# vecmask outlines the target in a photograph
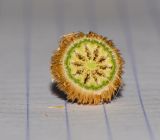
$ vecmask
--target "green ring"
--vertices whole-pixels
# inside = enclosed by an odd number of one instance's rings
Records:
[[[93,40],[86,38],[83,40],[77,42],[79,43],[76,43],[72,44],[72,45],[67,54],[67,56],[65,60],[65,66],[67,70],[67,73],[70,79],[71,79],[81,87],[89,90],[98,90],[109,84],[109,83],[113,78],[115,74],[116,68],[116,63],[114,58],[112,54],[112,50],[104,44],[101,42],[96,41],[98,40],[92,39]],[[72,76],[70,67],[69,66],[69,61],[71,57],[71,55],[74,49],[77,48],[81,46],[81,44],[85,43],[89,43],[87,42],[94,44],[96,44],[102,47],[103,47],[104,50],[107,51],[110,56],[112,64],[113,64],[112,70],[110,74],[110,77],[107,77],[108,79],[102,82],[103,83],[97,86],[92,85],[88,86],[81,83],[80,83],[79,79],[76,79]]]

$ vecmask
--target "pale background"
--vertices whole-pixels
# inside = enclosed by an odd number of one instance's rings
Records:
[[[160,140],[160,0],[0,0],[0,139],[3,140]],[[75,104],[67,103],[55,95],[51,94],[50,85],[50,80],[49,65],[52,53],[58,46],[58,39],[63,34],[75,31],[82,31],[86,33],[91,30],[108,37],[114,41],[120,50],[125,60],[125,73],[123,77],[125,84],[121,97],[113,101],[109,104],[94,106],[84,106]],[[56,105],[64,106],[64,108],[48,108],[48,106],[58,106]]]

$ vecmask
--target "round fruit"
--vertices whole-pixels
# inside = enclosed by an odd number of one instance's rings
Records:
[[[67,95],[67,99],[74,102],[75,101],[82,104],[97,104],[105,102],[109,102],[115,94],[116,92],[122,84],[122,77],[121,77],[123,70],[122,71],[124,62],[118,50],[115,46],[112,41],[107,39],[107,38],[92,32],[85,34],[81,32],[74,33],[68,34],[62,37],[59,43],[59,47],[53,55],[51,61],[51,70],[52,80],[55,80],[59,88]]]

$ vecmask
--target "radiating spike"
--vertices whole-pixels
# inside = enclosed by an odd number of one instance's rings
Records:
[[[112,69],[112,66],[102,65],[98,67],[103,70],[108,69]]]
[[[107,58],[103,56],[102,55],[98,61],[100,63],[104,62],[106,59]]]
[[[90,74],[88,72],[84,80],[84,84],[86,84],[90,78]]]
[[[83,70],[77,70],[75,74],[76,76],[76,74],[80,75],[85,71]]]
[[[96,71],[95,69],[95,73],[100,76],[105,76],[105,74],[97,69]]]
[[[95,82],[98,84],[98,80],[95,74],[95,71],[92,71],[92,76]]]
[[[87,57],[90,61],[91,57],[91,53],[87,46],[85,46],[85,50],[87,55]]]
[[[75,52],[76,55],[79,60],[85,61],[86,60],[84,56],[79,53]]]
[[[94,56],[93,60],[95,61],[98,57],[99,49],[99,45],[94,51],[94,53],[93,51]]]
[[[80,62],[79,62],[75,61],[77,62],[72,62],[73,65],[78,66],[82,66],[84,65]]]

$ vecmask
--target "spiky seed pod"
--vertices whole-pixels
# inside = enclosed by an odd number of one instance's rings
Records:
[[[118,89],[122,84],[122,75],[124,62],[121,56],[119,50],[115,46],[113,42],[104,37],[93,32],[89,32],[87,35],[81,32],[76,32],[69,34],[62,37],[59,43],[59,47],[53,54],[51,61],[51,68],[50,66],[52,79],[56,81],[59,88],[67,95],[67,99],[74,102],[75,101],[80,104],[99,104],[105,102],[110,102],[112,98],[115,94]]]

